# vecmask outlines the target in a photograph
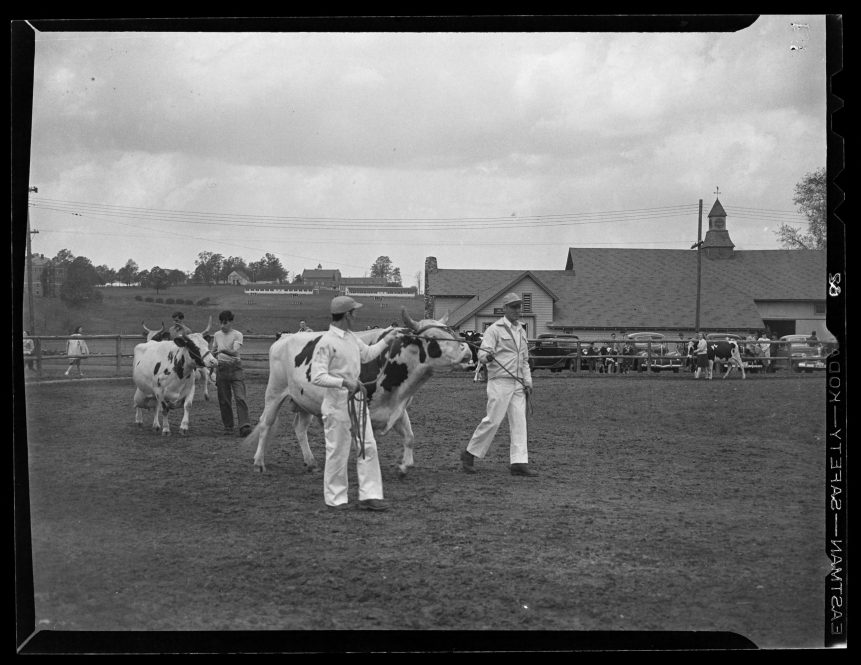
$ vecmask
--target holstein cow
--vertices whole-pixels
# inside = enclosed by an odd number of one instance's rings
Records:
[[[726,379],[734,367],[738,367],[741,372],[742,379],[746,378],[744,366],[737,341],[733,340],[707,340],[707,355],[709,363],[709,378],[711,378],[712,371],[715,360],[718,360],[727,365],[727,369],[722,378]],[[691,340],[688,345],[688,356],[692,358],[697,345],[697,340]]]
[[[215,378],[216,366],[209,368],[198,368],[195,370],[197,379],[199,377],[203,379],[204,400],[209,401],[209,388],[210,384],[215,384]],[[148,329],[142,320],[142,326],[145,332],[147,341],[167,341],[171,340],[171,331],[166,329],[163,321],[160,329]],[[210,316],[207,328],[202,334],[207,344],[211,344],[213,337],[208,331],[211,329],[212,317]]]
[[[439,320],[426,319],[415,322],[402,307],[402,316],[406,326],[403,337],[392,343],[391,347],[374,361],[363,365],[360,378],[366,389],[369,403],[369,416],[376,434],[385,434],[392,429],[402,436],[404,449],[402,461],[398,466],[401,476],[414,464],[412,444],[414,437],[407,409],[419,388],[439,369],[466,368],[472,357],[470,350],[446,324],[448,315]],[[257,425],[245,440],[247,444],[257,444],[253,465],[257,471],[265,472],[265,451],[272,429],[276,424],[280,407],[286,402],[290,410],[295,412],[293,427],[302,451],[306,470],[313,471],[317,466],[308,442],[307,431],[313,416],[321,418],[321,407],[325,389],[311,384],[310,373],[311,358],[323,332],[285,334],[269,348],[270,375],[265,395],[265,407]],[[369,344],[374,343],[393,328],[356,331],[358,337]]]
[[[143,423],[142,409],[156,408],[152,428],[157,431],[161,429],[163,435],[170,435],[169,410],[182,407],[185,411],[180,426],[180,434],[186,434],[189,426],[189,412],[195,394],[196,370],[201,367],[206,371],[217,366],[217,360],[211,353],[204,337],[208,329],[204,332],[178,336],[173,341],[150,341],[137,345],[134,350],[133,378],[136,388],[134,399],[136,409],[135,422],[141,427]]]

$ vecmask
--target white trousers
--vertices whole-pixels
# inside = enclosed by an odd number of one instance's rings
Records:
[[[326,443],[326,457],[323,478],[325,503],[330,506],[348,503],[348,465],[351,449],[350,417],[347,408],[347,391],[342,389],[329,389],[324,398],[321,409]],[[382,481],[376,444],[369,416],[365,428],[365,455],[363,459],[360,451],[356,451],[356,464],[359,489],[358,496],[359,500],[374,499],[383,499]]]
[[[528,463],[527,440],[526,399],[524,388],[520,382],[510,378],[496,378],[487,381],[487,413],[475,430],[467,446],[467,451],[479,458],[484,458],[503,419],[507,414],[510,431],[510,463]]]

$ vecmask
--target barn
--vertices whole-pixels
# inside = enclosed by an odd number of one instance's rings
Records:
[[[435,257],[425,258],[426,315],[436,318],[449,311],[449,324],[457,329],[481,331],[502,315],[501,297],[512,291],[522,294],[522,320],[530,337],[551,333],[569,333],[596,338],[614,332],[656,331],[672,336],[691,333],[696,327],[698,273],[701,269],[700,308],[700,329],[709,332],[754,332],[764,330],[775,336],[816,333],[821,339],[834,340],[826,328],[826,250],[736,250],[727,230],[727,214],[717,198],[708,216],[709,226],[700,252],[689,250],[662,249],[568,248],[563,270],[481,270],[438,267]]]

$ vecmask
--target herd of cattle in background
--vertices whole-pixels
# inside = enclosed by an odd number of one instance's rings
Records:
[[[447,318],[415,320],[402,308],[403,334],[379,359],[362,366],[361,382],[366,386],[371,423],[381,435],[394,430],[403,442],[403,457],[397,468],[402,475],[414,464],[413,449],[414,436],[407,408],[419,390],[438,370],[477,369],[476,355],[483,335],[474,331],[457,332],[447,325]],[[146,341],[135,346],[133,366],[135,421],[142,428],[144,409],[155,409],[152,429],[170,435],[169,411],[183,409],[179,432],[186,435],[198,378],[203,381],[204,398],[209,400],[209,385],[214,382],[218,363],[211,351],[211,318],[205,330],[172,337],[166,329],[145,329]],[[649,370],[693,371],[696,339],[667,340],[657,333],[631,333],[618,342],[615,338],[587,343],[574,335],[542,335],[530,342],[530,365],[533,370],[543,369],[625,374]],[[245,441],[256,446],[254,469],[265,472],[265,452],[283,406],[292,416],[292,426],[302,451],[305,467],[310,471],[317,467],[306,435],[312,418],[320,418],[324,389],[310,383],[310,365],[314,350],[325,331],[281,334],[268,350],[269,375],[262,416]],[[731,339],[734,335],[710,334],[708,338],[709,358],[727,366],[724,378],[736,367],[745,379],[746,370],[775,371],[784,351],[789,355],[789,367],[800,368],[803,361],[810,361],[815,369],[824,369],[823,348],[803,335],[788,336],[770,344],[770,356],[760,352],[759,340]],[[355,332],[370,345],[392,329],[388,327]],[[812,349],[795,363],[795,346]],[[475,380],[482,380],[476,370]]]

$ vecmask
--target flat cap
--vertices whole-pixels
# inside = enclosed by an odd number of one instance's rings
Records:
[[[347,296],[337,296],[331,300],[330,311],[333,314],[345,313],[358,308],[362,307],[362,304]]]
[[[505,295],[502,300],[502,303],[504,306],[522,302],[521,297],[517,294],[512,292]]]

